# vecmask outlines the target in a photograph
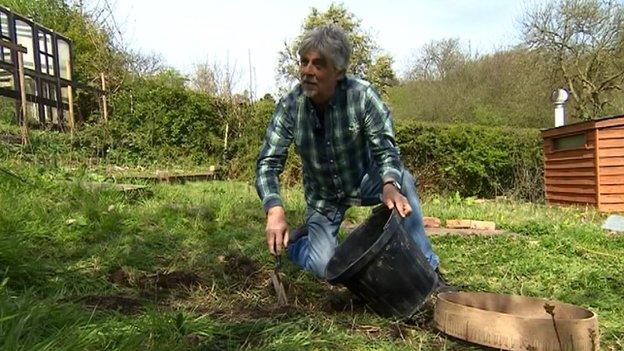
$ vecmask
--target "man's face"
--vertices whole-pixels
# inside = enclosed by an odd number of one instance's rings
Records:
[[[328,61],[316,50],[309,50],[300,57],[300,70],[301,84],[305,95],[311,98],[316,104],[324,104],[330,101],[335,89],[337,82],[342,76],[344,72],[336,70],[332,64]]]

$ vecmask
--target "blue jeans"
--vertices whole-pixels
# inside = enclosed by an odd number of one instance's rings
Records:
[[[308,234],[300,237],[288,245],[287,251],[290,259],[299,266],[314,273],[317,277],[326,278],[326,267],[338,244],[336,237],[348,206],[337,206],[322,213],[311,207],[307,209],[305,226]],[[433,251],[429,240],[425,233],[421,206],[416,190],[414,178],[408,171],[404,170],[401,185],[403,195],[406,196],[412,208],[412,213],[404,222],[406,231],[411,234],[413,239],[417,244],[434,269],[439,266],[439,258]],[[360,188],[362,205],[369,206],[380,204],[382,181],[376,169],[364,176]]]

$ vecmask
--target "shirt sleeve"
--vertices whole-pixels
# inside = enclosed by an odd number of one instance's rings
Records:
[[[292,141],[293,137],[292,128],[293,124],[291,116],[288,113],[283,101],[280,101],[277,105],[267,129],[266,136],[257,161],[256,168],[256,190],[263,204],[264,210],[267,211],[272,207],[282,205],[282,200],[280,195],[279,176],[283,171],[285,162],[288,154],[288,148]]]
[[[379,95],[371,86],[366,90],[365,97],[365,105],[364,123],[366,136],[368,140],[372,155],[379,167],[381,178],[385,181],[390,180],[394,180],[401,183],[402,165],[400,158],[400,152],[395,139],[394,128],[390,112],[387,106],[384,104]]]

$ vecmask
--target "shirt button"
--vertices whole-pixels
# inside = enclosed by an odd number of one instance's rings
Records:
[[[330,159],[330,163],[332,163],[333,165],[334,161],[333,159],[332,159]]]
[[[330,142],[329,141],[325,144],[328,146],[330,146]]]

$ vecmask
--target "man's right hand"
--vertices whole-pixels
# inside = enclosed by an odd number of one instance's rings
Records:
[[[284,208],[281,206],[277,206],[270,208],[267,214],[266,237],[270,253],[274,255],[280,255],[282,250],[287,246],[289,237],[288,227],[286,221]]]

